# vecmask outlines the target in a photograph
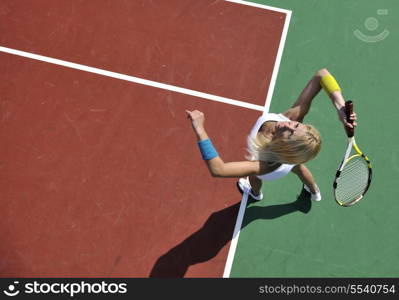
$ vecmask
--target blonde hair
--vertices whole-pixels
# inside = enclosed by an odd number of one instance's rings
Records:
[[[321,140],[320,133],[311,125],[304,124],[306,129],[305,134],[300,136],[294,135],[289,138],[279,138],[271,140],[259,132],[255,138],[248,136],[248,149],[249,155],[247,159],[254,161],[258,160],[273,163],[302,164],[312,159],[319,153],[321,146]]]

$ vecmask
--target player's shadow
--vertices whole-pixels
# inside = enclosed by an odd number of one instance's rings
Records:
[[[290,203],[267,206],[263,207],[255,206],[248,207],[245,212],[245,217],[243,221],[242,227],[244,227],[253,221],[259,219],[274,219],[293,212],[298,211],[307,214],[311,209],[312,204],[310,198],[310,194],[303,189],[300,194],[295,201]]]
[[[241,203],[239,202],[231,206],[211,214],[202,227],[197,231],[192,234],[179,244],[157,259],[148,277],[167,278],[182,278],[185,274],[190,266],[207,261],[215,257],[222,248],[231,240],[238,212]],[[295,201],[287,204],[272,205],[264,207],[253,206],[247,207],[242,227],[243,228],[251,222],[258,219],[272,219],[280,217],[296,211],[300,211],[307,214],[311,208],[310,196],[304,189]],[[249,199],[248,204],[252,203],[253,199]]]

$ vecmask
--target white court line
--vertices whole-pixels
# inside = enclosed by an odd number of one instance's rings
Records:
[[[233,235],[232,239],[231,239],[229,251],[226,261],[225,267],[223,275],[223,278],[228,278],[230,277],[231,269],[233,264],[236,248],[237,248],[238,240],[240,233],[244,216],[247,204],[248,198],[248,193],[243,193],[243,196],[241,200],[240,205],[239,211],[237,217]]]
[[[0,46],[0,52],[11,54],[45,62],[70,68],[92,73],[109,77],[144,85],[162,89],[175,92],[200,98],[223,103],[255,110],[259,111],[263,111],[264,107],[262,106],[214,95],[201,92],[184,88],[162,83],[140,78],[92,67],[62,60],[40,55],[18,50]]]
[[[244,1],[236,0],[225,0],[227,1],[251,6],[275,11],[285,13],[286,17],[276,59],[271,79],[263,112],[263,114],[268,114],[270,107],[277,77],[284,48],[290,22],[292,13],[292,11],[282,9],[259,4]],[[223,278],[229,278],[234,259],[238,241],[246,208],[248,199],[248,194],[244,193],[241,202],[235,226],[232,239],[230,245],[228,256],[227,258],[223,275]]]
[[[269,112],[272,99],[276,82],[279,69],[281,61],[282,55],[285,45],[287,35],[290,22],[291,18],[292,12],[288,12],[286,16],[285,22],[279,46],[278,52],[276,58],[275,64],[270,82],[266,100],[265,103],[265,108],[263,114],[267,114]]]

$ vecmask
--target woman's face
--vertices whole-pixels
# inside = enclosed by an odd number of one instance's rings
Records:
[[[306,126],[299,122],[295,121],[283,121],[279,122],[276,122],[275,127],[273,138],[283,138],[290,139],[294,136],[301,136],[305,135],[306,131],[307,131]]]

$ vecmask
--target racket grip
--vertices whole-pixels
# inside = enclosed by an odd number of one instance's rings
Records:
[[[353,122],[354,121],[350,120],[350,116],[353,112],[353,101],[350,100],[345,102],[345,109],[347,121],[351,124],[353,124]],[[346,132],[348,137],[350,138],[354,136],[354,128],[345,127]]]

